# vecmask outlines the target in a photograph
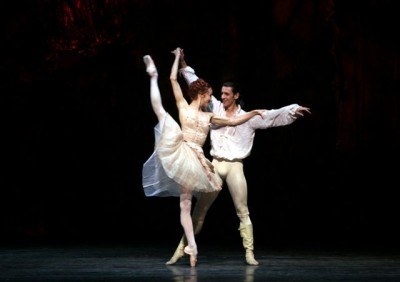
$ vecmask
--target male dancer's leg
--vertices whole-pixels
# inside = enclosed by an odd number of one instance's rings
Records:
[[[245,256],[247,264],[252,265],[258,265],[258,263],[254,257],[254,245],[253,226],[251,220],[249,216],[249,211],[247,201],[248,192],[247,187],[247,182],[244,174],[242,162],[233,162],[226,164],[230,166],[229,167],[228,173],[226,178],[226,182],[232,198],[236,211],[238,217],[240,221],[239,231],[243,241],[243,246],[246,251]]]

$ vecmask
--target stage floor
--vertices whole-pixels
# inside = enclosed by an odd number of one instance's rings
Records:
[[[198,265],[192,269],[189,265],[189,259],[186,255],[176,265],[166,267],[165,263],[173,253],[174,249],[171,245],[165,246],[144,246],[100,244],[98,245],[69,245],[53,246],[39,245],[31,246],[4,246],[0,248],[0,281],[55,281],[59,282],[68,281],[136,281],[140,282],[153,281],[199,282],[206,281],[252,282],[257,281],[383,281],[400,281],[400,254],[375,251],[323,250],[310,250],[306,248],[294,250],[268,250],[268,248],[260,248],[255,251],[256,258],[259,262],[260,266],[246,266],[244,259],[244,251],[237,246],[202,246],[198,256]]]

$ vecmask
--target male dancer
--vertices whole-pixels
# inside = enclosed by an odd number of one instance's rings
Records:
[[[234,127],[227,126],[219,127],[211,127],[210,137],[211,141],[211,149],[210,153],[213,158],[212,162],[215,171],[227,185],[233,201],[237,215],[240,221],[239,230],[245,252],[246,263],[250,265],[258,265],[258,261],[254,257],[254,246],[253,227],[252,222],[249,216],[249,211],[247,203],[247,184],[243,169],[243,160],[250,155],[255,135],[256,129],[266,129],[271,127],[284,126],[293,123],[298,117],[302,117],[306,113],[311,114],[310,109],[296,104],[292,104],[281,108],[266,111],[262,117],[258,116],[254,117],[241,125]],[[240,98],[240,93],[236,86],[233,82],[226,82],[222,85],[221,92],[221,101],[212,96],[212,111],[217,115],[229,117],[234,117],[246,113],[239,104]],[[195,235],[201,231],[207,212],[218,195],[220,191],[209,193],[202,193],[195,205],[192,215]],[[182,49],[182,54],[180,58],[180,72],[188,84],[198,79],[193,68],[187,65]],[[166,264],[168,265],[175,264],[184,254],[184,247],[187,243],[184,234],[174,254]]]

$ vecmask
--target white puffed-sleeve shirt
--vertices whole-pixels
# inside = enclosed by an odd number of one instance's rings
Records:
[[[297,118],[295,115],[295,110],[300,106],[297,104],[292,104],[278,109],[267,110],[263,115],[263,117],[257,115],[241,125],[235,126],[212,126],[210,131],[211,147],[210,155],[215,158],[227,160],[231,161],[236,160],[242,160],[250,155],[254,143],[255,131],[258,129],[266,129],[272,127],[284,126],[293,123]],[[180,73],[184,78],[188,84],[198,79],[193,68],[188,66],[185,68],[180,69]],[[219,116],[226,116],[222,102],[212,96],[212,111]],[[245,111],[239,107],[235,116],[243,115]]]

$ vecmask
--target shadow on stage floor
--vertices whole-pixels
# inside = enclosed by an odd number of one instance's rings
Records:
[[[246,266],[244,259],[244,251],[237,246],[202,246],[198,256],[198,265],[194,268],[189,267],[189,257],[183,257],[177,264],[170,266],[164,265],[174,251],[174,245],[148,245],[136,246],[128,244],[100,245],[61,245],[9,246],[0,248],[0,281],[138,281],[142,282],[151,281],[201,282],[206,281],[252,282],[257,281],[389,281],[400,281],[400,256],[397,252],[340,250],[292,249],[271,250],[267,248],[257,248],[256,257],[260,264],[256,266]]]

